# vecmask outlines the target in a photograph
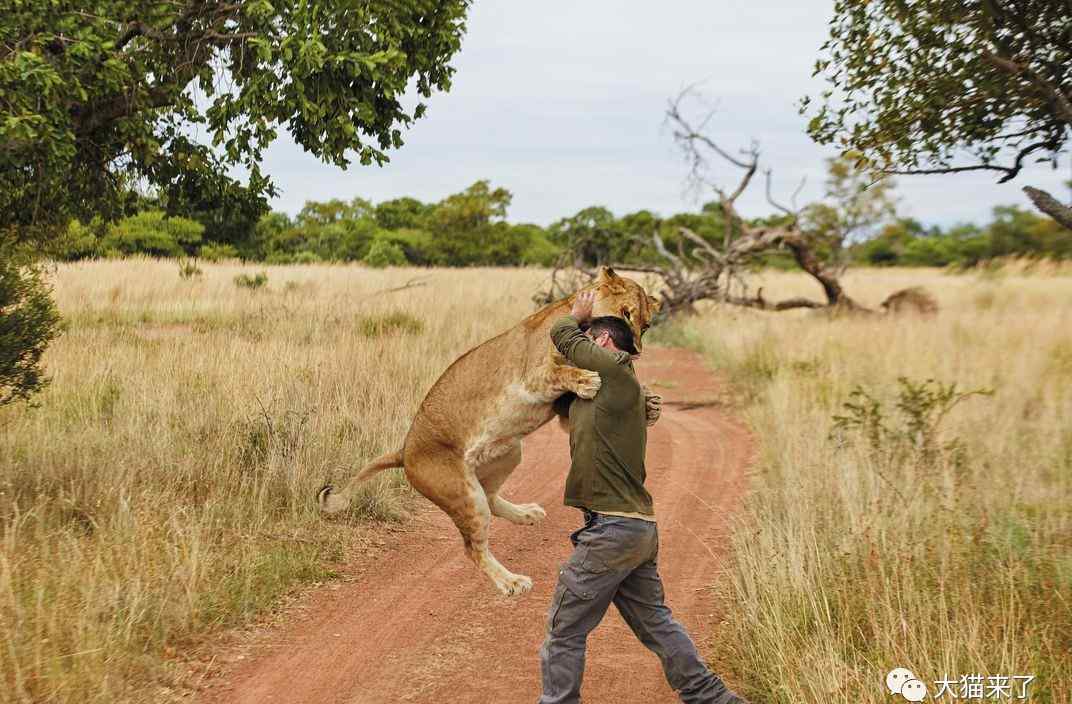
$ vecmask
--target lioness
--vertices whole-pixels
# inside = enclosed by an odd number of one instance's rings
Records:
[[[346,509],[356,485],[379,471],[403,465],[409,483],[448,514],[461,532],[467,554],[504,595],[520,594],[532,588],[531,578],[508,571],[491,554],[488,547],[489,518],[494,515],[518,524],[533,524],[546,515],[538,504],[512,504],[499,495],[500,488],[521,460],[521,439],[546,423],[554,414],[552,403],[569,391],[582,398],[593,398],[600,388],[600,374],[571,366],[554,348],[548,335],[553,322],[570,311],[573,296],[545,307],[516,326],[462,355],[444,372],[425,397],[411,425],[401,450],[379,457],[366,465],[338,492],[328,485],[317,493],[321,510],[330,513]],[[641,351],[641,337],[660,305],[635,282],[603,267],[592,284],[583,290],[595,290],[594,316],[613,315],[625,319],[633,330],[637,349]]]

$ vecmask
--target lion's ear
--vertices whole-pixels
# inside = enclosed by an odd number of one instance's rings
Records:
[[[604,281],[616,278],[618,278],[618,276],[612,268],[608,266],[601,266],[598,277],[599,281]]]
[[[653,316],[658,313],[662,306],[662,301],[650,295],[647,295],[647,300],[651,316]]]

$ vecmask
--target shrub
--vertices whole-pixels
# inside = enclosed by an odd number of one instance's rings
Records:
[[[541,227],[530,225],[517,225],[514,230],[523,235],[527,241],[520,257],[521,264],[532,266],[553,266],[564,249],[551,242]]]
[[[106,229],[100,218],[95,218],[88,224],[83,224],[77,220],[72,220],[63,236],[57,244],[56,258],[67,261],[74,261],[93,257],[99,255],[100,238]]]
[[[202,276],[203,272],[197,265],[195,261],[191,259],[186,259],[179,262],[179,275],[181,279],[186,280]]]
[[[105,253],[124,255],[144,254],[161,257],[175,257],[193,253],[200,242],[204,228],[200,223],[181,217],[168,217],[161,211],[146,211],[119,221],[108,227],[107,233],[100,243],[99,248]]]
[[[233,245],[222,243],[207,243],[202,245],[199,251],[199,257],[207,261],[213,262],[238,258],[239,254],[237,249]]]
[[[399,311],[389,313],[367,316],[360,319],[358,328],[362,335],[369,338],[375,338],[394,333],[407,334],[417,334],[423,331],[424,326],[422,321],[407,313]]]
[[[400,247],[407,261],[411,264],[423,266],[442,264],[442,262],[437,260],[434,252],[435,248],[433,236],[427,230],[407,228],[393,231],[381,230],[376,237],[376,241],[383,241],[392,243]]]
[[[252,290],[256,290],[265,286],[269,280],[266,272],[259,272],[253,276],[246,274],[240,274],[234,278],[235,285],[241,288],[247,288]]]
[[[940,427],[943,421],[958,404],[973,396],[991,396],[994,391],[987,389],[960,391],[955,383],[944,384],[931,378],[917,383],[901,376],[898,380],[899,389],[895,406],[897,414],[892,423],[882,401],[858,385],[850,394],[849,400],[843,404],[844,414],[833,416],[831,438],[845,444],[851,435],[863,436],[872,451],[893,462],[899,462],[908,455],[929,465],[942,455],[955,455],[960,443],[955,439],[941,443]]]
[[[310,251],[300,251],[291,256],[290,263],[297,264],[312,264],[322,262],[321,258],[315,253]]]
[[[40,276],[40,272],[21,257],[15,256],[10,245],[0,242],[0,406],[19,400],[25,400],[45,386],[48,382],[40,366],[41,357],[48,344],[59,332],[60,317],[50,296],[50,289]]]
[[[376,239],[372,244],[368,253],[364,258],[364,263],[373,268],[382,268],[390,266],[403,266],[408,263],[402,248],[396,244],[382,239]]]

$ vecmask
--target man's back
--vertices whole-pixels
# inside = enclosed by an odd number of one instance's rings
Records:
[[[598,512],[636,514],[647,517],[654,516],[652,500],[644,485],[646,474],[644,462],[647,426],[644,395],[627,352],[607,350],[596,345],[581,330],[575,317],[567,316],[556,322],[551,331],[552,340],[561,353],[577,366],[599,372],[603,384],[593,400],[577,399],[571,404],[569,413],[570,423],[571,468],[566,482],[565,504]]]

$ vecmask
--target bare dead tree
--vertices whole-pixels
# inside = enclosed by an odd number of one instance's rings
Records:
[[[686,227],[679,227],[676,251],[671,251],[656,226],[649,240],[637,240],[642,244],[653,246],[659,258],[655,263],[634,264],[619,262],[611,263],[618,270],[642,272],[657,275],[664,285],[661,293],[663,314],[695,312],[695,303],[704,300],[773,311],[804,308],[866,313],[876,312],[857,304],[846,292],[839,279],[839,270],[816,254],[813,244],[800,227],[800,209],[795,205],[802,183],[793,194],[790,207],[777,201],[772,192],[772,169],[763,170],[766,201],[784,216],[770,224],[753,224],[740,215],[736,203],[760,171],[760,149],[755,141],[736,155],[726,150],[706,132],[713,110],[696,123],[687,118],[682,109],[683,102],[695,94],[690,86],[668,102],[666,119],[689,167],[688,184],[691,190],[714,192],[725,223],[725,234],[720,244],[712,243]],[[799,297],[775,301],[764,299],[762,288],[751,294],[747,271],[759,256],[780,250],[788,251],[799,267],[818,283],[825,295],[822,301]],[[553,271],[549,289],[537,294],[534,301],[543,304],[570,294],[595,275],[575,262],[574,252],[567,252]],[[731,189],[707,177],[714,161],[724,162],[738,170],[740,177]]]
[[[537,291],[532,298],[537,307],[542,307],[568,296],[589,283],[596,276],[596,272],[586,267],[582,259],[576,255],[575,250],[569,250],[561,254],[556,260],[546,287]]]
[[[689,167],[688,181],[692,189],[714,191],[726,224],[726,236],[720,253],[711,244],[692,234],[681,233],[700,246],[708,259],[718,264],[707,278],[713,284],[703,297],[766,310],[782,311],[797,308],[834,308],[851,311],[863,311],[863,307],[846,294],[835,269],[824,263],[800,228],[800,210],[779,204],[771,192],[772,168],[763,170],[766,201],[787,217],[782,224],[767,226],[749,224],[736,209],[736,203],[759,171],[760,150],[755,140],[736,157],[720,146],[704,131],[714,114],[712,110],[696,125],[684,115],[683,103],[696,93],[690,86],[668,103],[666,118],[672,129],[674,140],[681,150]],[[826,303],[805,299],[771,302],[762,298],[762,289],[753,297],[731,295],[729,281],[741,278],[740,270],[758,255],[779,248],[788,250],[802,270],[813,276],[822,288]],[[708,177],[713,157],[741,170],[741,178],[731,191]],[[678,268],[682,263],[670,259],[673,265]],[[672,290],[673,284],[668,280],[667,284]]]

